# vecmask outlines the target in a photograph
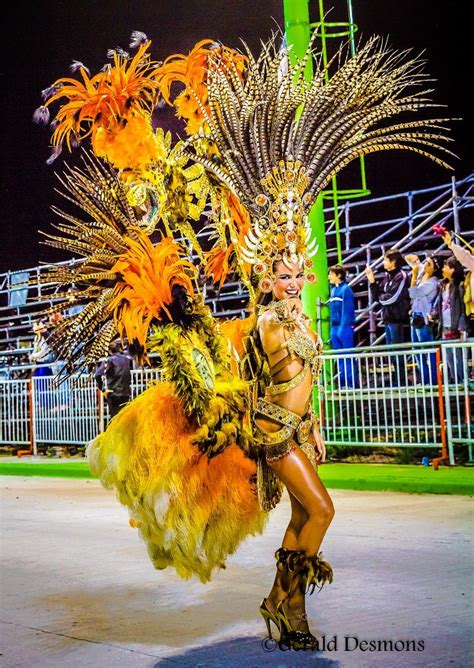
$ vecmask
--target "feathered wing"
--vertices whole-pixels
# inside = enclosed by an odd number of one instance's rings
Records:
[[[173,566],[183,579],[195,575],[205,583],[247,535],[262,532],[268,514],[260,508],[256,486],[258,469],[253,457],[251,433],[246,422],[249,388],[232,367],[229,344],[199,293],[195,268],[188,259],[188,249],[171,237],[175,232],[185,237],[200,258],[204,256],[190,221],[198,219],[209,200],[227,216],[231,201],[239,212],[235,230],[236,244],[247,222],[240,205],[207,177],[201,165],[191,164],[163,132],[143,133],[153,154],[146,164],[131,158],[138,127],[150,128],[138,111],[128,117],[123,129],[114,126],[109,133],[93,126],[93,150],[108,161],[84,153],[84,167],[68,169],[61,179],[63,196],[81,212],[81,216],[57,210],[64,222],[57,225],[57,234],[47,235],[47,242],[82,258],[73,265],[54,266],[43,280],[55,286],[75,284],[75,291],[56,292],[54,311],[63,312],[72,303],[84,307],[80,313],[58,322],[52,342],[69,361],[69,372],[105,356],[109,342],[118,335],[128,340],[142,363],[152,353],[159,354],[162,377],[167,381],[154,384],[121,411],[86,449],[92,471],[99,476],[105,487],[116,490],[120,502],[129,508],[131,526],[137,528],[157,569]],[[229,257],[228,268],[217,261],[212,270],[225,278],[233,260]],[[142,146],[140,156],[147,155]]]

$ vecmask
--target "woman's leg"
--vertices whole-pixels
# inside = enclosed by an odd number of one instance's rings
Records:
[[[290,521],[283,538],[282,543],[282,547],[293,550],[298,550],[298,537],[301,530],[307,520],[308,516],[303,507],[293,494],[289,492],[292,511]],[[289,575],[277,569],[272,589],[267,599],[267,605],[270,610],[274,611],[280,601],[284,599],[288,592],[289,586]]]
[[[437,378],[436,369],[436,355],[433,353],[421,353],[422,365],[422,380],[424,384],[432,385],[435,384]],[[426,324],[418,330],[418,340],[425,343],[433,341],[433,334],[431,328]]]
[[[321,480],[308,459],[298,446],[291,453],[269,464],[293,496],[297,499],[306,513],[307,518],[300,530],[296,549],[304,551],[307,556],[315,556],[321,544],[327,529],[334,516],[334,507],[331,499]]]
[[[288,548],[304,551],[307,556],[311,557],[316,555],[321,544],[327,529],[334,516],[334,506],[328,493],[315,470],[304,453],[298,446],[288,455],[269,464],[286,486],[290,495],[290,499],[294,497],[292,520],[285,536],[291,541],[294,537],[294,529],[299,525],[299,530],[295,547],[291,548],[284,544]],[[308,631],[308,625],[304,615],[305,609],[305,595],[304,586],[302,582],[294,590],[293,595],[284,602],[284,608],[295,630]],[[283,587],[287,592],[289,588],[289,582],[283,582]]]
[[[422,358],[421,354],[415,354],[416,364],[416,382],[419,383],[421,382],[422,372]],[[419,340],[417,335],[418,331],[416,327],[410,326],[411,341],[416,344]]]

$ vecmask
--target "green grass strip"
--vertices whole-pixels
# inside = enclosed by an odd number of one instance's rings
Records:
[[[319,474],[324,483],[328,488],[339,489],[347,489],[367,491],[393,491],[415,493],[474,495],[474,468],[468,467],[450,467],[440,466],[437,471],[432,468],[419,465],[367,464],[339,464],[323,464],[318,469]]]
[[[460,495],[474,495],[474,467],[448,467],[442,466],[436,471],[431,467],[415,465],[328,463],[318,466],[319,475],[326,486],[333,489],[346,489],[366,491],[392,491],[412,493],[449,494]],[[0,475],[37,476],[90,479],[94,477],[89,470],[87,461],[59,461],[53,459],[42,461],[19,461],[0,462]]]
[[[0,475],[25,476],[34,476],[64,478],[75,478],[90,479],[94,477],[90,472],[87,461],[59,462],[55,461],[39,462],[23,461],[19,460],[18,462],[0,462]]]

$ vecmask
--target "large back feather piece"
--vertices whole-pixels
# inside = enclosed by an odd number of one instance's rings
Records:
[[[432,89],[428,87],[429,76],[423,72],[424,61],[418,57],[411,57],[409,51],[394,51],[379,36],[371,37],[353,57],[346,57],[343,46],[325,68],[310,44],[304,57],[291,64],[287,48],[276,49],[276,35],[263,48],[257,59],[244,44],[249,63],[244,81],[229,66],[215,60],[211,62],[208,80],[209,110],[202,108],[212,139],[220,152],[221,162],[219,166],[199,155],[192,156],[229,186],[251,213],[259,215],[256,197],[266,190],[260,181],[281,161],[299,160],[306,170],[309,180],[307,201],[310,206],[336,173],[357,157],[380,151],[399,149],[408,150],[427,157],[444,167],[451,169],[443,157],[453,155],[445,145],[452,140],[448,135],[449,129],[441,124],[451,119],[439,118],[412,118],[413,114],[439,106],[430,99]],[[314,62],[314,78],[310,81],[305,79],[305,68],[310,58]]]
[[[80,312],[63,318],[53,329],[51,343],[61,358],[68,360],[68,372],[92,363],[106,354],[111,340],[118,335],[110,309],[118,276],[113,269],[118,257],[127,252],[127,239],[135,238],[139,232],[138,221],[134,209],[128,204],[123,185],[112,168],[84,151],[83,155],[84,167],[66,167],[64,174],[59,177],[63,189],[57,189],[63,197],[86,215],[85,220],[63,210],[53,208],[56,214],[65,221],[54,225],[59,234],[42,233],[46,238],[46,244],[68,251],[78,259],[75,263],[54,265],[42,275],[41,282],[55,288],[55,293],[44,292],[42,299],[56,302],[43,312],[45,316],[68,311],[68,307],[81,306]]]

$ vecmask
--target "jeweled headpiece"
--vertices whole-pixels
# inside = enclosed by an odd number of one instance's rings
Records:
[[[297,265],[307,270],[312,268],[312,257],[317,251],[316,238],[310,241],[311,229],[308,220],[308,207],[311,202],[311,196],[307,191],[309,180],[301,162],[290,159],[286,161],[281,160],[260,182],[264,192],[255,197],[255,202],[263,214],[254,222],[253,229],[249,231],[245,238],[245,245],[241,250],[244,260],[253,265],[253,270],[260,279],[259,287],[264,291],[271,287],[272,268],[275,261],[281,260],[288,266]],[[314,282],[315,274],[309,271],[306,275],[308,282]]]

